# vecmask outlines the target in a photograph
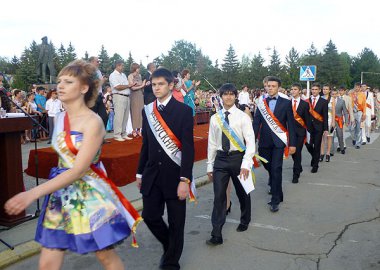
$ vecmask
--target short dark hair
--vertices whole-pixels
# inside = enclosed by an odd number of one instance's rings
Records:
[[[45,88],[41,86],[37,87],[36,91],[39,92],[43,90],[45,90]]]
[[[166,80],[168,84],[174,82],[174,77],[170,71],[168,69],[164,68],[157,68],[152,74],[151,79],[162,77]]]
[[[343,85],[342,84],[339,88],[339,90],[346,90],[346,87]]]
[[[222,85],[219,89],[219,93],[222,98],[222,95],[230,92],[234,94],[237,98],[238,92],[237,94],[237,90],[234,84],[230,83],[226,83]]]
[[[353,85],[356,87],[357,86],[361,86],[361,83],[359,82],[357,82]]]
[[[301,92],[302,88],[302,87],[300,83],[293,83],[291,87],[295,87],[299,89]]]
[[[115,69],[118,65],[123,64],[124,64],[124,61],[122,60],[116,60],[114,66],[115,64]]]
[[[272,81],[273,81],[277,82],[279,87],[280,87],[282,83],[280,78],[275,76],[268,76],[267,78],[267,82]]]
[[[320,90],[321,86],[319,83],[316,82],[312,84],[312,87],[318,87]]]
[[[330,84],[327,83],[322,86],[324,87],[328,87],[331,91],[331,87]]]

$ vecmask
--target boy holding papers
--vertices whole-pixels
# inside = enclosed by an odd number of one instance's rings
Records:
[[[226,191],[230,177],[235,187],[240,204],[241,214],[240,223],[236,230],[240,232],[247,230],[251,217],[251,204],[250,195],[246,193],[240,181],[253,181],[250,176],[253,163],[252,159],[255,153],[255,137],[250,117],[235,106],[235,100],[237,97],[237,88],[232,84],[226,83],[219,89],[219,93],[223,101],[223,108],[211,117],[210,122],[208,142],[208,150],[207,173],[210,180],[213,181],[214,193],[214,205],[211,219],[213,228],[210,239],[205,243],[212,246],[223,244],[222,229],[226,219]]]

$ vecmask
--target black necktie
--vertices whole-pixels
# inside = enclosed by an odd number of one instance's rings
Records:
[[[268,102],[272,100],[276,100],[276,97],[269,97],[269,96],[266,98]]]
[[[165,105],[161,104],[158,106],[158,110],[161,111],[163,111],[165,107]]]
[[[222,132],[222,148],[224,152],[228,152],[230,149],[230,142],[226,135]],[[228,115],[230,114],[227,110],[225,113],[225,120],[227,124],[229,124]]]

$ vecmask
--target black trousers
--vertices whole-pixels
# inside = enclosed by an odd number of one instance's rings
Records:
[[[211,221],[213,228],[211,236],[222,237],[222,228],[226,219],[226,192],[230,177],[232,179],[240,205],[241,214],[240,223],[247,225],[251,222],[251,202],[250,195],[245,192],[237,176],[240,174],[242,159],[244,155],[244,152],[231,155],[224,153],[218,152],[215,159],[214,166],[213,177],[214,199],[214,204]]]
[[[105,128],[106,128],[108,120],[108,116],[105,105],[104,104],[102,94],[99,94],[96,100],[95,105],[90,109],[93,111],[98,114],[101,118],[103,122]]]
[[[152,233],[163,246],[164,251],[162,263],[162,266],[165,266],[165,269],[180,269],[179,261],[182,253],[184,242],[184,231],[186,211],[186,200],[170,199],[165,199],[160,186],[154,184],[149,195],[150,196],[143,196],[143,209],[142,216],[146,224]],[[168,225],[164,222],[163,218],[165,203],[167,208],[168,221]]]
[[[299,177],[302,171],[303,171],[301,161],[302,163],[302,151],[305,139],[305,137],[303,136],[298,136],[297,134],[296,151],[292,156],[293,162],[294,162],[293,169],[293,174]]]
[[[268,160],[268,163],[263,163],[264,167],[269,173],[269,179],[272,196],[270,204],[274,205],[278,205],[279,203],[283,201],[282,180],[282,172],[283,160],[284,148],[279,148],[272,146],[274,147],[268,148],[259,147],[258,152],[259,150],[259,155]]]
[[[319,161],[321,149],[321,144],[322,140],[323,130],[321,131],[315,131],[311,132],[310,137],[310,143],[306,145],[308,151],[311,155],[312,156],[311,165],[314,168],[318,168],[319,166]]]

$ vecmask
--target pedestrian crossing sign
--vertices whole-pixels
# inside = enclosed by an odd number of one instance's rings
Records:
[[[311,65],[309,66],[301,66],[300,69],[300,81],[315,81],[316,79],[316,69],[317,69],[315,65]]]

